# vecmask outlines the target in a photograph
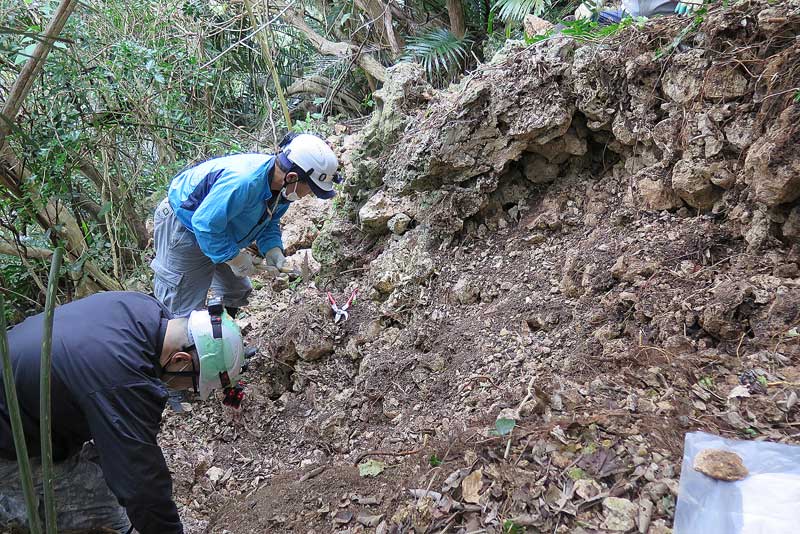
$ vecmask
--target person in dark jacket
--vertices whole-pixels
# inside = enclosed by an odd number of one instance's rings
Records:
[[[103,292],[57,307],[54,313],[52,367],[52,438],[55,472],[58,531],[106,527],[125,533],[134,529],[141,534],[178,534],[184,532],[172,494],[172,480],[157,440],[162,413],[168,397],[168,389],[195,389],[203,400],[216,388],[231,388],[242,368],[243,350],[240,330],[220,304],[209,310],[194,311],[189,318],[174,318],[166,307],[150,296],[133,292]],[[16,389],[29,456],[33,459],[38,498],[42,501],[40,472],[36,458],[40,456],[39,409],[40,356],[44,318],[42,314],[31,317],[9,330],[8,337]],[[0,526],[24,526],[27,520],[3,384],[0,384]]]

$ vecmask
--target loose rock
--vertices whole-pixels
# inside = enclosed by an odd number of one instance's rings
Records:
[[[716,449],[705,449],[695,456],[693,464],[694,469],[714,479],[726,481],[731,481],[742,480],[749,474],[740,456],[734,452]]]

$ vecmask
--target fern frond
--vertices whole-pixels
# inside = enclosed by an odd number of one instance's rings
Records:
[[[433,78],[438,75],[443,77],[459,70],[465,65],[472,42],[470,37],[458,38],[446,28],[436,28],[418,36],[408,38],[403,59],[407,61],[419,61],[424,67],[429,77]]]
[[[521,22],[527,14],[532,13],[537,16],[542,14],[550,4],[550,0],[495,0],[493,10],[497,12],[500,19],[507,22]]]

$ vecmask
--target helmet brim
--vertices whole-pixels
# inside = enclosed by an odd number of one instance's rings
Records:
[[[309,177],[306,181],[314,195],[318,198],[326,200],[336,197],[336,191],[333,187],[329,190],[324,190],[311,179]]]

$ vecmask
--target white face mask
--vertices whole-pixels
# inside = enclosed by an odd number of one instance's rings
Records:
[[[287,193],[286,187],[282,188],[281,193],[284,198],[292,203],[301,199],[297,193],[297,182],[294,182],[294,189],[291,193]]]

